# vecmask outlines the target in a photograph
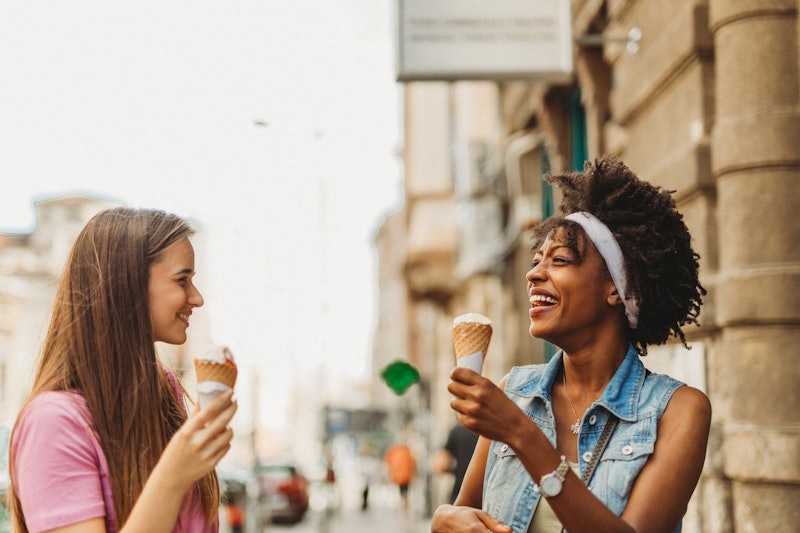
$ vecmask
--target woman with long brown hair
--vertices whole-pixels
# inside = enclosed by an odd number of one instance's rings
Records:
[[[96,532],[213,532],[218,530],[219,486],[214,467],[230,448],[232,433],[229,424],[237,408],[231,391],[187,415],[184,391],[172,371],[159,361],[154,342],[183,344],[192,311],[204,302],[194,283],[194,250],[188,238],[195,232],[183,218],[157,210],[117,208],[103,211],[90,220],[75,241],[61,278],[32,391],[17,419],[10,444],[11,506],[15,531]]]

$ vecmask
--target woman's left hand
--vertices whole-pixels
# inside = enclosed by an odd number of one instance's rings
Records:
[[[491,440],[507,442],[507,434],[508,428],[514,428],[532,422],[506,395],[502,389],[505,383],[505,377],[501,382],[499,387],[486,378],[475,372],[465,368],[457,367],[450,373],[451,380],[447,390],[456,397],[449,404],[459,415],[459,421],[466,428]]]

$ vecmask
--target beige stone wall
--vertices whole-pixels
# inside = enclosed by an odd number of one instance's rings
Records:
[[[797,5],[795,1],[740,2],[711,1],[709,23],[714,36],[715,62],[715,123],[712,136],[712,170],[718,190],[719,248],[719,271],[716,300],[716,317],[720,331],[718,356],[710,365],[710,378],[722,443],[721,477],[729,482],[734,531],[798,531],[800,524],[796,503],[800,489],[800,419],[798,415],[800,368],[797,364],[800,255],[795,246],[799,230],[795,218],[800,202],[796,184],[800,174],[800,124],[798,90],[798,62]]]
[[[615,39],[637,26],[642,36],[635,54],[615,40],[598,47],[575,46],[575,87],[579,87],[586,115],[588,156],[614,152],[643,178],[676,191],[675,197],[701,256],[701,279],[707,290],[699,327],[685,331],[695,349],[688,353],[675,343],[653,350],[646,364],[707,391],[715,411],[705,470],[684,521],[684,531],[709,533],[800,531],[800,513],[796,505],[800,492],[800,367],[797,363],[800,348],[800,225],[795,221],[800,208],[800,50],[798,0],[572,0],[574,35],[600,33]],[[527,335],[523,277],[530,261],[522,227],[515,228],[517,240],[505,250],[501,262],[480,271],[464,269],[465,255],[482,253],[466,229],[472,218],[496,211],[508,217],[515,195],[506,188],[493,189],[494,198],[466,198],[459,193],[464,177],[458,149],[478,137],[491,150],[506,154],[512,141],[525,130],[541,135],[554,172],[570,168],[568,97],[574,88],[526,82],[501,82],[494,93],[485,83],[462,82],[457,84],[406,84],[406,225],[412,237],[405,258],[405,280],[410,288],[409,343],[430,378],[431,432],[441,438],[452,420],[445,386],[453,362],[449,336],[452,317],[466,311],[484,312],[496,322],[486,374],[497,380],[511,365],[543,360],[544,346]],[[535,166],[527,165],[522,177],[529,184],[540,179]]]

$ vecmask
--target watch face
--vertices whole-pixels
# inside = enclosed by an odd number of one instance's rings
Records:
[[[543,477],[541,481],[541,491],[545,496],[552,497],[557,495],[560,493],[562,486],[562,482],[557,478],[553,475],[548,474],[548,475]]]

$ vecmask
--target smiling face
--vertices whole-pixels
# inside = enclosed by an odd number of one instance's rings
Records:
[[[602,258],[592,243],[580,233],[578,239],[569,239],[566,230],[558,229],[550,234],[533,257],[532,268],[526,275],[528,295],[530,300],[529,316],[531,323],[529,330],[532,336],[544,339],[563,348],[567,339],[576,341],[582,338],[592,338],[597,329],[608,327],[609,323],[619,320],[617,303],[621,303]]]
[[[148,303],[154,340],[172,344],[183,344],[186,340],[186,330],[189,325],[189,319],[193,309],[203,305],[203,297],[193,283],[195,262],[194,250],[188,238],[183,238],[166,249],[158,260],[151,265],[148,282]]]

